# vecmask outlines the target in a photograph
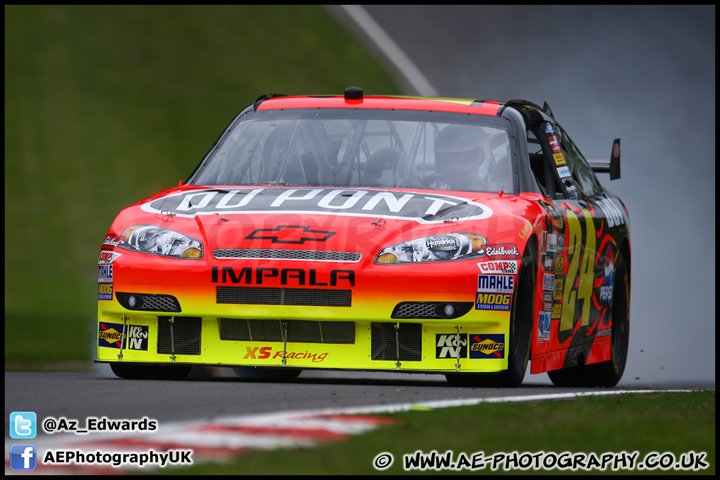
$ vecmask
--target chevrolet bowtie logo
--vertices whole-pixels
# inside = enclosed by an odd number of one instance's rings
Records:
[[[310,227],[298,226],[279,226],[273,229],[260,229],[256,230],[246,237],[246,239],[270,239],[273,243],[296,244],[303,244],[307,241],[323,242],[336,233],[332,232],[310,230]]]

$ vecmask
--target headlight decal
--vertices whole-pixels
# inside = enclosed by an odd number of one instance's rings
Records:
[[[487,240],[482,236],[472,233],[449,233],[419,238],[397,244],[382,249],[374,261],[378,264],[397,264],[420,263],[461,260],[477,258],[484,256],[483,246],[487,244]]]
[[[122,239],[118,247],[140,252],[145,253],[176,258],[181,258],[198,259],[203,257],[202,244],[193,238],[181,233],[161,227],[150,225],[136,225],[126,229],[123,234]]]

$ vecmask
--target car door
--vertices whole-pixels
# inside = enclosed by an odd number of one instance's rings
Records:
[[[608,287],[611,297],[612,287],[612,265],[617,246],[610,229],[624,219],[592,174],[583,168],[581,155],[566,133],[555,122],[545,121],[535,125],[534,132],[542,148],[546,175],[550,173],[552,178],[545,178],[547,202],[541,202],[554,221],[548,223],[548,230],[543,242],[543,283],[545,290],[539,324],[549,324],[542,332],[538,331],[538,341],[550,341],[549,351],[566,351],[562,367],[584,364],[593,354],[591,348],[597,337],[609,334],[611,298],[608,298]]]

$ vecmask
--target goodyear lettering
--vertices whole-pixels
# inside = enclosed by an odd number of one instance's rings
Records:
[[[524,240],[531,231],[532,233],[533,228],[531,224],[527,223],[521,230],[519,233],[519,237]]]
[[[259,188],[257,189],[236,189],[226,190],[206,189],[180,192],[152,200],[142,205],[144,211],[156,214],[168,210],[181,217],[192,217],[199,215],[270,212],[277,213],[305,213],[326,214],[341,211],[345,214],[365,217],[410,219],[420,223],[442,223],[448,215],[454,215],[460,220],[475,220],[489,218],[494,213],[485,205],[462,198],[449,195],[351,189],[295,188],[269,189]]]
[[[335,286],[344,285],[355,286],[355,272],[351,270],[331,270],[329,274],[321,272],[320,275],[314,268],[309,270],[293,268],[282,269],[272,268],[259,268],[245,267],[241,268],[221,267],[211,267],[211,283],[238,283],[263,285],[267,280],[279,278],[280,285],[315,286]]]

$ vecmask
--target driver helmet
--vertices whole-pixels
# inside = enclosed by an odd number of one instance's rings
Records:
[[[435,142],[435,151],[436,167],[438,171],[455,170],[466,172],[470,172],[475,171],[484,161],[483,136],[482,131],[479,127],[467,125],[448,125],[440,131]]]

